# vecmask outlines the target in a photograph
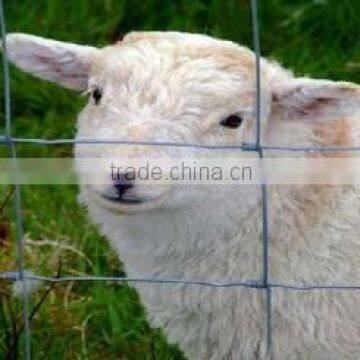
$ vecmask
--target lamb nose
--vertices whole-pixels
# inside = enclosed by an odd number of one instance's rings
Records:
[[[119,198],[122,198],[125,193],[130,189],[134,187],[135,174],[132,172],[126,172],[128,173],[123,173],[117,174],[116,178],[113,182],[113,187],[115,188]]]

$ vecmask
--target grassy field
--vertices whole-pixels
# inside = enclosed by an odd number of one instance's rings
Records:
[[[207,33],[251,46],[251,28],[249,4],[247,0],[8,0],[5,4],[8,32],[26,32],[67,41],[100,46],[111,42],[120,35],[130,30],[177,30]],[[182,359],[182,355],[175,345],[168,344],[160,329],[150,329],[146,320],[146,315],[135,292],[130,287],[103,283],[69,283],[53,287],[32,320],[32,345],[34,358],[61,359]],[[341,79],[360,83],[360,2],[356,0],[259,0],[260,6],[262,53],[276,59],[299,74],[304,74],[319,78]],[[88,223],[85,211],[76,202],[77,188],[69,186],[25,186],[23,190],[26,268],[41,274],[56,275],[61,263],[61,275],[123,275],[121,264],[94,227]],[[11,68],[13,134],[20,137],[70,138],[74,135],[76,114],[83,105],[84,99],[73,93],[48,83],[42,82]],[[20,313],[21,303],[12,293],[10,284],[0,281],[0,358],[8,358],[14,336],[13,323],[21,327]],[[0,188],[0,272],[16,269],[16,252],[12,205],[1,206],[11,192],[11,188]],[[67,146],[50,147],[19,146],[19,155],[24,157],[45,156],[71,156],[72,148]],[[31,297],[31,309],[35,306],[47,290],[46,285]],[[23,339],[20,335],[18,356],[22,356]],[[0,132],[4,131],[4,118],[1,110]],[[6,154],[6,148],[1,148],[2,157]]]

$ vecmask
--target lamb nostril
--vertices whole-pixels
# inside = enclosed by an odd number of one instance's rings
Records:
[[[121,199],[126,192],[130,189],[134,187],[135,174],[132,172],[126,172],[128,173],[123,173],[117,174],[115,181],[113,178],[113,186],[115,189],[119,198]]]

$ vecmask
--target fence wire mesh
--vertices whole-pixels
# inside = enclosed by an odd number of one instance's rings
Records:
[[[10,86],[9,67],[6,49],[6,29],[4,11],[3,0],[0,3],[0,13],[2,39],[3,57],[4,86],[5,110],[5,132],[6,130],[5,138],[8,142],[8,146],[11,158],[15,161],[17,156],[15,144],[8,141],[11,137],[11,109]],[[20,280],[24,279],[23,239],[23,222],[22,215],[21,192],[21,187],[17,182],[14,184],[15,188],[15,205],[16,230],[17,252],[17,258],[19,278]],[[25,344],[25,359],[31,359],[31,331],[29,317],[29,304],[28,293],[26,290],[26,283],[21,280],[22,289],[22,312],[24,324]]]
[[[21,189],[20,183],[15,183],[14,200],[16,227],[17,255],[18,272],[0,272],[0,279],[11,281],[20,281],[22,285],[22,313],[24,324],[24,353],[27,360],[31,360],[31,328],[29,318],[29,304],[28,293],[26,289],[26,281],[33,280],[39,280],[51,283],[76,282],[107,282],[163,284],[181,284],[191,286],[201,286],[219,288],[241,287],[252,288],[265,292],[266,300],[264,306],[264,310],[266,314],[266,321],[264,325],[266,333],[267,349],[270,353],[272,345],[272,330],[271,289],[275,288],[296,291],[329,290],[360,290],[360,286],[343,284],[324,284],[308,285],[284,284],[271,281],[269,275],[268,193],[266,184],[261,184],[262,200],[262,255],[263,265],[261,278],[257,280],[224,281],[220,282],[192,279],[142,278],[98,276],[69,276],[55,277],[27,274],[24,270],[23,245],[23,217],[22,212]],[[258,0],[251,0],[251,6],[253,41],[253,45],[256,58],[256,97],[255,102],[256,128],[256,138],[254,143],[249,144],[245,143],[232,146],[209,146],[200,144],[182,143],[158,142],[121,141],[96,139],[56,139],[18,138],[12,136],[10,83],[9,64],[6,49],[6,27],[3,0],[0,0],[0,14],[3,62],[4,92],[5,135],[0,135],[0,144],[7,145],[10,157],[16,162],[17,157],[16,144],[28,144],[50,146],[69,144],[110,144],[133,145],[146,145],[166,147],[176,147],[197,148],[217,150],[226,149],[236,149],[257,152],[259,157],[263,159],[265,151],[325,152],[351,152],[360,151],[360,146],[348,147],[271,146],[263,145],[261,139],[261,79],[260,64],[261,60],[260,39],[260,29],[258,17]]]

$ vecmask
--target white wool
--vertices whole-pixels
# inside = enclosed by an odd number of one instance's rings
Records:
[[[119,44],[102,49],[86,48],[78,51],[77,46],[41,41],[41,58],[29,56],[29,62],[18,56],[23,52],[36,52],[39,41],[16,34],[8,37],[8,47],[11,60],[27,71],[35,72],[38,76],[83,90],[83,81],[75,82],[68,75],[62,78],[70,64],[57,64],[49,49],[50,59],[46,60],[46,47],[66,50],[67,54],[79,62],[79,77],[87,76],[90,88],[100,87],[104,93],[100,105],[96,106],[91,98],[78,120],[78,138],[92,138],[140,141],[158,141],[229,145],[251,142],[255,135],[254,99],[255,95],[254,53],[235,44],[199,35],[155,32],[130,34]],[[176,278],[219,281],[256,280],[262,277],[262,253],[261,192],[256,186],[202,186],[174,187],[164,192],[161,200],[138,206],[110,204],[98,197],[93,188],[84,186],[81,191],[81,200],[87,207],[90,215],[118,253],[130,277]],[[347,284],[360,285],[359,190],[353,187],[299,186],[270,186],[269,190],[270,274],[272,281],[289,284]],[[231,288],[218,289],[195,286],[135,283],[152,325],[162,327],[170,341],[178,343],[190,359],[245,359],[266,358],[266,330],[265,292],[259,289]],[[262,109],[263,142],[272,145],[352,146],[358,138],[356,122],[360,103],[359,85],[321,80],[296,79],[279,65],[262,59]],[[298,292],[272,288],[273,350],[275,359],[357,359],[360,349],[360,322],[358,316],[360,309],[360,293],[352,291],[324,291]],[[112,145],[95,146],[79,145],[75,149],[76,157],[97,155],[124,158],[137,154],[169,155],[173,152],[195,157],[195,150]],[[218,121],[234,113],[241,114],[245,122],[239,130],[222,129]],[[142,195],[140,186],[134,188],[135,194]]]

